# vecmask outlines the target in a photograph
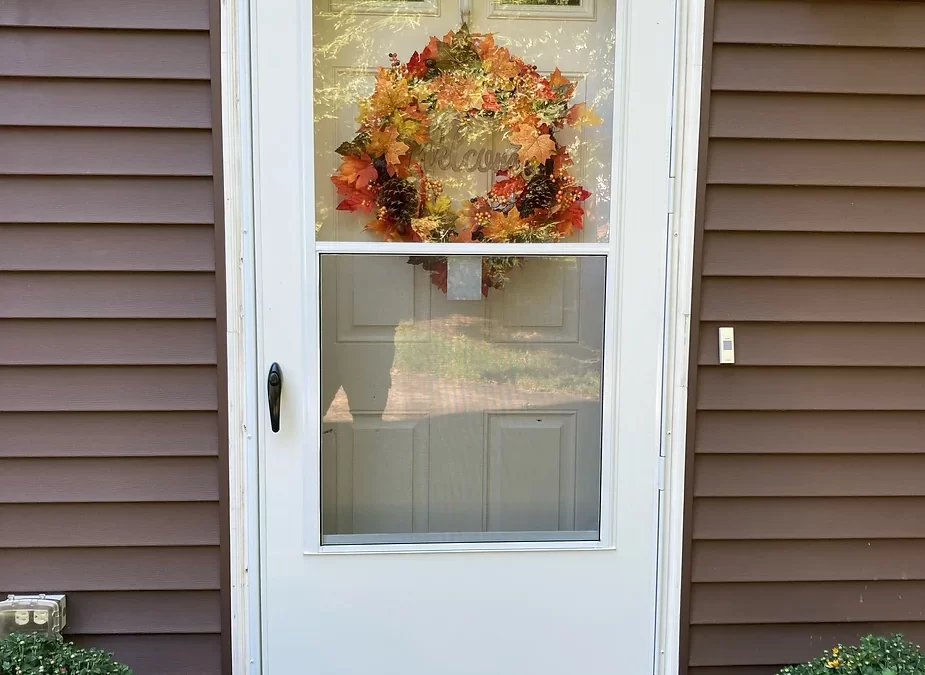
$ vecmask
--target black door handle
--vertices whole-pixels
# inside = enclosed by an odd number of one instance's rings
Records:
[[[274,433],[278,432],[280,428],[280,413],[281,393],[283,381],[280,366],[274,362],[270,367],[267,382],[267,388],[271,428]]]

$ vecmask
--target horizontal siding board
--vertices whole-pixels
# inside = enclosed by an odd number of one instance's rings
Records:
[[[166,502],[216,501],[219,497],[217,460],[210,457],[193,457],[171,458],[66,458],[50,459],[0,458],[0,503],[27,503]]]
[[[0,457],[159,457],[182,456],[218,456],[218,420],[216,412],[147,412],[129,411],[125,412],[40,412],[0,413],[0,437],[5,441],[0,447]]]
[[[84,320],[2,319],[0,323],[0,365],[203,365],[216,363],[216,328],[212,320]]]
[[[76,411],[217,410],[217,368],[210,366],[109,366],[83,367],[61,366],[0,366],[0,379],[5,385],[0,391],[0,411]]]
[[[694,584],[691,593],[691,624],[742,624],[913,621],[925,621],[925,581],[879,581],[875,582],[834,582]]]
[[[697,583],[722,582],[761,582],[925,580],[925,540],[905,540],[791,541],[700,541],[692,553],[692,582]]]
[[[872,47],[925,47],[925,5],[915,2],[886,2],[863,0],[853,0],[838,2],[807,2],[803,0],[719,0],[715,6],[713,37],[715,43],[818,45]]]
[[[723,497],[844,497],[867,496],[925,496],[925,455],[804,455],[700,455],[694,473],[694,496]]]
[[[781,663],[793,664],[806,662],[821,655],[823,650],[830,649],[836,645],[856,643],[860,637],[871,634],[884,635],[900,633],[912,641],[920,642],[925,641],[925,624],[914,622],[891,622],[887,623],[830,623],[818,624],[798,623],[791,625],[771,625],[697,626],[692,628],[690,663],[696,665],[711,666],[717,664],[726,664],[749,667],[745,672],[751,672],[750,667],[770,666]],[[729,675],[738,674],[737,669],[731,669]],[[717,675],[726,675],[721,671],[717,671]]]
[[[0,127],[0,175],[50,175],[189,176],[208,176],[212,174],[212,134],[206,130],[21,128]]]
[[[705,204],[705,226],[706,230],[865,232],[925,232],[925,220],[920,215],[925,212],[925,190],[904,188],[874,188],[714,185],[708,189]]]
[[[778,675],[785,664],[781,664],[776,666],[727,666],[705,667],[690,667],[687,671],[688,675]]]
[[[74,273],[70,272],[20,273],[0,273],[0,318],[167,318],[194,319],[215,317],[216,291],[214,275],[202,273]]]
[[[907,96],[803,94],[736,92],[716,92],[711,98],[709,133],[712,138],[799,139],[873,141],[925,141],[925,97]]]
[[[696,418],[696,453],[737,454],[847,454],[854,453],[875,455],[880,454],[925,453],[925,412],[887,411],[864,412],[748,411],[701,411]]]
[[[66,632],[70,635],[81,634],[195,634],[220,632],[220,594],[216,591],[172,591],[126,592],[115,591],[111,592],[78,592],[68,593],[67,618]]]
[[[708,410],[925,410],[925,370],[913,368],[766,368],[738,366],[733,368],[721,367],[701,367],[698,380],[698,408]]]
[[[168,29],[209,30],[208,0],[159,0],[155,3],[148,0],[8,0],[0,4],[0,25],[27,27],[117,28],[134,29]]]
[[[695,500],[693,515],[693,535],[695,540],[843,539],[885,540],[890,539],[925,538],[925,499],[920,497],[826,498],[699,498]]]
[[[0,76],[33,77],[182,79],[208,80],[210,67],[209,54],[209,35],[207,31],[132,31],[75,29],[69,30],[36,28],[28,30],[12,27],[0,27]]]
[[[759,323],[735,323],[735,350],[736,364],[740,366],[872,366],[925,367],[925,324]],[[701,365],[718,365],[718,323],[706,323],[701,326],[699,361]]]
[[[916,95],[925,95],[925,50],[881,49],[755,45],[719,45],[714,46],[712,54],[712,88],[716,91],[744,91]]]
[[[703,242],[703,276],[776,276],[809,277],[898,278],[925,278],[925,234],[773,232],[712,232],[705,234]]]
[[[49,549],[7,549],[0,553],[4,562],[4,585],[7,590],[14,593],[26,593],[47,588],[61,589],[69,593],[77,591],[117,591],[218,590],[220,586],[221,555],[218,547],[149,547],[145,548],[71,548]]]
[[[152,223],[175,224],[194,223],[211,224],[213,220],[213,184],[211,178],[48,177],[0,176],[0,201],[3,205],[0,215],[0,222],[15,223]]]
[[[215,271],[214,228],[210,225],[135,225],[9,224],[0,226],[0,271]]]
[[[719,278],[707,278],[702,281],[701,318],[706,321],[725,322],[745,321],[868,322],[892,322],[919,323],[925,321],[925,280],[851,279]]]
[[[24,548],[176,546],[217,546],[219,542],[220,521],[218,504],[213,502],[196,502],[192,503],[0,504],[0,538],[3,548]]]
[[[131,667],[135,675],[221,675],[221,636],[216,634],[173,634],[169,635],[67,635],[79,646],[99,648],[113,654],[118,661]]]
[[[710,143],[708,154],[707,182],[722,184],[844,186],[925,188],[925,144],[824,141],[716,139]]]
[[[87,79],[54,79],[0,78],[0,126],[64,127],[187,128],[207,129],[211,127],[210,83],[203,81],[142,81]]]

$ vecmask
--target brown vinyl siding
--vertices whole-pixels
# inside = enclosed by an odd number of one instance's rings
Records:
[[[140,675],[218,675],[227,656],[227,579],[223,392],[221,231],[221,192],[216,69],[218,14],[207,0],[0,0],[0,535],[0,592],[67,592],[69,635],[79,643],[110,649]]]
[[[707,11],[703,127],[695,285],[688,462],[682,668],[688,675],[773,675],[782,665],[808,660],[836,643],[869,633],[901,632],[914,640],[925,641],[925,209],[925,2],[892,0],[712,0]],[[717,328],[728,324],[736,329],[736,366],[718,366]]]

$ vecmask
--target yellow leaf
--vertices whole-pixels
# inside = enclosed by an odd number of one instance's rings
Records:
[[[449,212],[452,203],[449,197],[445,195],[442,195],[435,200],[431,209],[432,213],[437,214],[443,214]]]
[[[408,81],[404,79],[396,81],[391,78],[388,73],[381,70],[377,78],[376,89],[369,101],[373,113],[380,118],[388,117],[393,111],[405,108],[411,103],[411,96],[408,86]]]
[[[523,125],[510,135],[511,142],[519,146],[518,157],[522,162],[535,161],[542,164],[555,152],[557,146],[549,134],[540,134],[535,127]]]
[[[388,165],[396,165],[400,163],[402,155],[410,149],[408,145],[402,142],[397,140],[398,135],[398,131],[395,127],[391,126],[383,130],[377,130],[370,133],[370,142],[367,149],[370,155],[375,158],[376,157],[384,156]]]
[[[566,117],[567,122],[571,127],[579,128],[584,125],[591,126],[596,126],[602,123],[601,118],[596,115],[585,103],[579,103],[572,106],[569,110]]]

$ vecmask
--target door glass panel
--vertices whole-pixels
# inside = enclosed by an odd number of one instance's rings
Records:
[[[321,255],[322,541],[327,544],[445,542],[598,540],[600,516],[604,289],[606,264],[604,257],[522,258],[507,268],[507,286],[482,296],[478,275],[471,277],[472,261],[484,266],[496,262],[476,257],[428,259],[412,265],[406,256]]]
[[[434,16],[423,15],[414,2],[377,3],[390,8],[364,13],[348,2],[331,5],[337,11],[316,11],[314,26],[314,142],[317,240],[322,241],[492,242],[497,243],[607,242],[609,238],[613,136],[615,0],[473,0],[466,26],[462,25],[457,1],[427,0]]]

